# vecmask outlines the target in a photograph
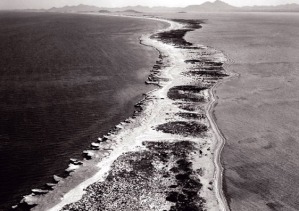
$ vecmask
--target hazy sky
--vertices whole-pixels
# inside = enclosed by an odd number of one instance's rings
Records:
[[[148,6],[177,6],[181,7],[189,5],[200,4],[208,0],[1,0],[0,1],[0,9],[25,9],[32,8],[36,9],[45,8],[45,9],[53,7],[59,7],[67,5],[72,5],[83,4],[99,6],[108,7],[116,7],[141,5]],[[299,0],[222,0],[232,5],[237,6],[265,5],[274,5],[292,3],[298,3],[299,5]],[[213,2],[215,0],[209,0]]]

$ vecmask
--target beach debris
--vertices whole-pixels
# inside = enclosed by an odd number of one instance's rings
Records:
[[[83,155],[87,158],[85,159],[90,159],[96,154],[91,150],[87,150],[83,151]]]
[[[57,185],[54,183],[46,183],[46,186],[50,188],[52,188]]]
[[[78,160],[78,159],[71,158],[70,161],[71,164],[78,165],[82,165],[83,163],[83,162]]]
[[[62,180],[63,180],[63,178],[56,175],[53,175],[53,177],[54,181],[58,183],[59,182]]]
[[[108,135],[104,135],[102,139],[103,141],[107,141],[109,138],[109,136]]]
[[[100,147],[100,143],[96,143],[95,142],[91,143],[91,148],[94,150],[98,150]]]
[[[79,168],[79,166],[83,164],[83,162],[73,158],[72,159],[71,157],[70,162],[67,169],[64,170],[69,173],[74,171]]]
[[[124,127],[120,124],[119,124],[115,126],[117,129],[123,129]]]
[[[32,193],[39,195],[41,194],[45,194],[49,192],[49,190],[37,189],[32,189],[32,191],[31,189]]]
[[[17,207],[19,207],[26,208],[22,210],[30,210],[30,208],[34,207],[36,204],[34,198],[35,200],[36,195],[34,193],[30,193],[32,194],[29,194],[25,196],[23,196],[22,201],[21,199],[19,206]]]
[[[72,172],[79,168],[79,166],[71,163],[67,166],[69,167],[64,171],[68,172]]]

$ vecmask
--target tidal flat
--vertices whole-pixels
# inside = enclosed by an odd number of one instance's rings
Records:
[[[299,177],[298,173],[299,165],[299,131],[298,127],[299,123],[299,83],[299,69],[298,65],[299,45],[298,39],[299,29],[299,15],[295,13],[240,13],[224,14],[203,14],[198,17],[208,20],[200,31],[190,32],[185,39],[191,42],[204,44],[223,51],[230,60],[225,69],[238,75],[220,85],[217,89],[218,104],[215,109],[216,122],[226,139],[225,146],[221,158],[225,169],[224,176],[224,187],[229,204],[232,211],[270,210],[299,210]]]

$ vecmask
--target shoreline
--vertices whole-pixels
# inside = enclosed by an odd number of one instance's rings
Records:
[[[155,49],[159,52],[161,59],[166,67],[163,70],[159,78],[149,82],[160,86],[160,89],[156,89],[146,94],[145,99],[140,102],[139,108],[141,108],[141,115],[137,114],[136,117],[129,118],[129,126],[127,126],[132,133],[129,134],[124,131],[126,129],[126,125],[122,123],[116,126],[116,127],[120,128],[120,132],[114,135],[113,133],[108,135],[104,143],[108,142],[109,147],[100,150],[104,155],[101,160],[97,165],[97,173],[91,177],[85,180],[74,188],[61,195],[63,199],[49,210],[61,210],[65,205],[79,201],[86,192],[84,189],[88,186],[97,182],[104,182],[114,162],[126,152],[130,152],[139,151],[144,149],[143,142],[138,140],[134,142],[124,143],[127,148],[122,150],[123,146],[119,147],[120,143],[114,143],[109,139],[113,138],[128,139],[127,137],[134,138],[136,134],[140,135],[135,139],[148,140],[154,139],[157,134],[159,139],[169,137],[162,134],[151,133],[155,135],[153,136],[146,135],[140,136],[141,132],[147,129],[149,125],[142,126],[143,118],[150,123],[156,122],[156,116],[152,117],[151,116],[156,109],[148,108],[158,102],[157,97],[159,97],[164,100],[164,96],[169,94],[170,89],[178,84],[173,82],[178,74],[168,72],[175,68],[183,68],[187,60],[179,61],[182,55],[186,57],[180,50],[174,50],[161,41],[148,40],[151,35],[147,35],[146,38],[141,38],[140,43],[151,47]],[[213,209],[217,210],[217,206],[222,210],[229,210],[222,188],[222,174],[223,168],[220,161],[220,154],[225,142],[214,120],[212,112],[217,101],[214,96],[215,88],[221,84],[220,80],[218,80],[212,87],[208,88],[206,92],[203,96],[207,95],[209,99],[208,104],[205,110],[210,125],[216,136],[217,143],[214,143],[215,147],[214,151],[213,162],[216,169],[212,170],[214,175],[215,184],[217,203],[218,205],[213,204]],[[162,19],[149,17],[138,17],[134,16],[131,18],[143,18],[166,22],[170,24],[169,28],[152,33],[156,34],[174,30],[180,30],[184,28],[184,24]],[[172,134],[169,140],[182,139],[179,134]],[[27,203],[37,202],[34,196],[26,198]],[[208,47],[202,46],[197,46],[193,49],[205,49]],[[170,59],[166,63],[172,63],[166,65],[163,57]],[[42,202],[44,198],[43,197],[50,194],[45,195],[40,197],[38,201]],[[171,52],[178,55],[164,55]],[[139,127],[138,131],[134,125],[134,122]],[[74,174],[81,169],[81,167],[74,171]],[[161,75],[171,81],[162,81],[165,79]],[[38,206],[32,209],[34,210],[38,210],[39,202]],[[208,141],[201,137],[196,139],[198,139]],[[105,149],[109,149],[109,153],[105,152]],[[96,142],[93,146],[98,146]],[[208,194],[210,198],[214,196]],[[179,63],[174,61],[177,59]],[[213,137],[210,133],[209,137]],[[161,47],[166,47],[166,50]],[[103,143],[101,140],[99,144]],[[84,160],[83,162],[89,162]],[[196,160],[196,162],[201,162]],[[69,179],[72,175],[68,177]]]
[[[215,133],[217,137],[217,148],[215,151],[215,155],[214,159],[215,165],[217,169],[215,176],[215,180],[217,180],[218,191],[216,192],[220,195],[217,197],[221,198],[222,203],[223,201],[223,205],[225,208],[225,210],[230,211],[230,207],[228,203],[226,198],[223,184],[224,176],[224,170],[225,170],[221,162],[221,154],[223,149],[225,145],[226,140],[218,126],[216,122],[215,113],[214,115],[215,108],[218,102],[218,99],[216,95],[216,91],[219,86],[223,83],[230,80],[236,76],[236,75],[230,72],[229,76],[221,81],[217,83],[210,89],[209,93],[211,97],[212,100],[211,100],[207,110],[207,115]]]

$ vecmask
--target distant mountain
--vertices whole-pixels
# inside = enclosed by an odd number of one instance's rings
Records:
[[[137,5],[139,6],[131,6],[120,8],[116,8],[119,10],[133,10],[145,13],[156,12],[173,12],[171,11],[175,12],[181,9],[182,8],[174,7],[164,7],[160,6],[152,7],[143,6]]]
[[[100,10],[101,10],[101,8],[94,6],[92,6],[80,4],[81,5],[73,6],[65,6],[61,8],[58,8],[54,7],[46,11],[51,12],[64,12],[62,13],[71,12],[96,12]]]
[[[190,12],[299,12],[299,5],[297,4],[289,4],[274,6],[256,6],[236,7],[228,4],[220,0],[216,0],[215,2],[206,2],[200,5],[191,5],[184,8],[183,11]]]
[[[142,12],[140,13],[171,12],[197,12],[201,13],[206,12],[299,12],[299,4],[290,4],[275,6],[258,6],[236,7],[228,4],[220,0],[216,0],[215,2],[210,2],[208,1],[202,4],[198,5],[191,5],[184,8],[174,7],[159,7],[135,6],[131,6],[119,8],[101,8],[94,6],[90,6],[81,4],[76,6],[67,6],[60,8],[52,8],[45,11],[52,12],[74,12],[72,13],[81,12],[100,12],[104,13],[113,12],[126,12],[137,13]]]
[[[132,9],[127,9],[129,10],[124,10],[119,12],[133,13],[143,13]]]
[[[230,5],[222,1],[218,0],[214,1],[216,2],[206,2],[200,5],[191,5],[184,8],[184,11],[189,12],[228,12],[237,10],[239,8]]]
[[[135,6],[131,6],[115,8],[106,8],[102,7],[100,8],[95,6],[91,6],[80,4],[81,5],[73,6],[67,6],[60,8],[56,8],[54,7],[48,10],[45,11],[50,12],[59,12],[66,13],[71,12],[69,13],[84,12],[98,12],[102,13],[115,12],[122,12],[141,13],[162,12],[176,12],[182,9],[183,8],[171,7],[155,7],[139,6],[141,5]]]
[[[143,12],[150,11],[151,9],[151,8],[146,6],[142,6],[138,5],[139,6],[129,6],[121,8],[116,8],[120,10],[118,11],[139,11]]]
[[[111,13],[111,11],[107,10],[100,10],[97,12],[102,13]]]

